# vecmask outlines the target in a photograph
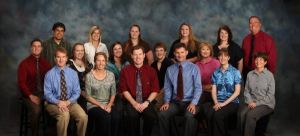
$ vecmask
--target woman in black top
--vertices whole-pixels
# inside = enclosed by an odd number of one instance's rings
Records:
[[[217,42],[214,46],[213,48],[214,52],[214,55],[217,59],[218,52],[219,54],[220,49],[225,48],[227,48],[229,53],[230,58],[229,63],[230,64],[234,67],[238,69],[241,73],[242,72],[243,66],[243,53],[241,47],[236,43],[232,40],[232,33],[230,28],[226,25],[221,25],[223,26],[219,27],[218,32]]]
[[[72,50],[72,56],[70,60],[69,58],[68,65],[68,66],[77,72],[78,74],[79,81],[81,90],[81,94],[78,100],[77,99],[78,104],[82,107],[84,111],[87,111],[87,102],[85,98],[85,76],[92,68],[93,67],[92,64],[89,64],[85,57],[85,53],[84,46],[82,43],[75,43]]]

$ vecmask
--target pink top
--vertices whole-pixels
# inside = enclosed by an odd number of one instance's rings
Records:
[[[211,84],[211,77],[213,73],[216,69],[220,67],[220,64],[218,60],[212,57],[207,57],[209,58],[202,59],[201,61],[197,61],[196,64],[199,67],[201,75],[201,79],[202,85],[206,85]]]

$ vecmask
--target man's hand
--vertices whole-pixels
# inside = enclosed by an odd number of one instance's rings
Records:
[[[57,105],[60,111],[63,112],[68,112],[69,111],[68,107],[70,104],[70,102],[68,101],[59,101],[59,103]]]
[[[169,103],[166,103],[162,105],[160,109],[160,111],[164,111],[168,110],[169,106]]]
[[[221,108],[221,107],[219,103],[216,103],[213,107],[215,111],[222,109]]]
[[[252,102],[248,104],[248,108],[253,109],[256,107],[256,103],[254,102]]]
[[[31,94],[30,96],[29,94],[29,98],[34,104],[39,105],[41,101],[39,97],[36,96]]]
[[[196,105],[195,105],[191,103],[190,103],[188,107],[187,106],[187,110],[193,114],[197,113],[196,112]]]
[[[142,113],[149,105],[149,102],[147,101],[146,101],[140,105],[140,109]]]
[[[141,108],[141,104],[136,102],[137,103],[135,103],[132,105],[138,112],[142,112]]]

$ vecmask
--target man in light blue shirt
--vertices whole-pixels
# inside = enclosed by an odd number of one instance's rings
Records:
[[[164,91],[165,91],[164,98],[164,103],[160,109],[162,111],[158,113],[159,118],[160,136],[171,136],[170,127],[170,119],[178,114],[183,114],[185,118],[184,136],[196,136],[197,126],[197,121],[195,118],[195,116],[198,111],[197,105],[201,95],[202,90],[201,81],[200,71],[198,67],[194,64],[186,60],[186,57],[188,53],[187,47],[183,44],[179,43],[180,44],[175,45],[174,54],[178,62],[170,66],[167,70],[165,78]]]
[[[87,116],[83,109],[77,104],[77,100],[80,94],[80,87],[78,77],[76,72],[70,68],[65,65],[68,59],[67,52],[65,48],[57,48],[55,52],[55,61],[56,65],[46,74],[44,82],[44,93],[46,101],[46,105],[45,106],[50,115],[57,119],[57,136],[67,136],[67,128],[69,121],[70,116],[76,120],[77,130],[77,136],[85,136],[86,129],[87,123]]]

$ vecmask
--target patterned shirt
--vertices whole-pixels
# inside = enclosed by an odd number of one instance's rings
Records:
[[[225,101],[234,93],[235,89],[235,85],[240,84],[241,84],[242,78],[241,80],[241,75],[239,71],[231,65],[229,63],[229,67],[223,73],[220,67],[213,73],[212,78],[212,84],[215,85],[216,85],[217,93],[217,99],[219,102],[223,102]],[[235,103],[239,103],[239,99],[237,98],[232,101]]]

